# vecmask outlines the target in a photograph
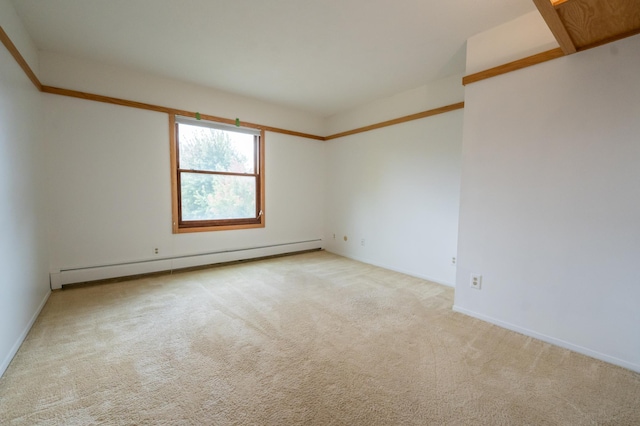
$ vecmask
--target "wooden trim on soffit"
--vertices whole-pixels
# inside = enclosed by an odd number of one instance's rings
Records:
[[[518,60],[463,77],[462,83],[465,85],[514,71],[554,59],[564,56],[563,51],[559,48],[554,49],[543,52]]]
[[[608,0],[604,2],[600,0],[532,0],[554,36],[560,47],[519,60],[467,76],[462,79],[464,85],[560,57],[593,48],[614,41],[638,34],[640,34],[640,10],[638,6],[640,0]]]
[[[462,83],[465,85],[534,65],[613,41],[640,33],[640,28],[635,21],[631,22],[629,29],[599,40],[593,41],[588,45],[576,47],[557,9],[575,4],[575,0],[533,0],[542,16],[556,38],[560,47],[463,77]],[[173,113],[184,116],[195,117],[197,113],[172,108],[60,88],[42,85],[9,37],[0,25],[0,39],[39,91],[61,95],[166,113]],[[427,117],[438,114],[444,113],[464,107],[464,102],[454,104],[383,122],[324,137],[310,134],[256,124],[242,122],[243,126],[260,129],[267,131],[323,141],[330,140]],[[235,120],[201,114],[204,119],[231,124],[235,124]],[[621,6],[630,7],[627,3],[634,4],[635,0],[616,0]]]
[[[10,53],[18,64],[23,70],[27,76],[32,82],[38,90],[42,91],[42,85],[37,77],[19,51],[1,26],[0,27],[0,40]]]
[[[159,112],[170,114],[175,114],[195,118],[197,113],[189,111],[172,108],[111,97],[72,90],[59,88],[43,85],[41,90],[45,93],[55,94],[88,100],[112,104]],[[242,121],[241,126],[263,130],[311,139],[320,140],[324,140],[325,137],[273,127]],[[236,124],[236,120],[209,115],[200,113],[199,115],[202,119],[234,125]]]
[[[0,25],[0,40],[8,50],[39,91],[47,93],[112,104],[157,112],[186,116],[195,118],[197,113],[173,108],[112,97],[50,86],[42,85],[35,74]],[[278,133],[310,139],[325,141],[403,123],[428,117],[464,108],[464,102],[457,103],[378,123],[325,137],[246,122],[242,122],[242,126]],[[205,114],[199,114],[202,119],[236,125],[236,120],[213,116]]]
[[[383,122],[332,135],[325,137],[325,140],[330,140],[377,129],[411,121],[460,109],[464,108],[464,102],[460,102],[454,104],[429,110],[414,114]]]
[[[0,40],[36,87],[41,92],[112,104],[170,114],[174,114],[196,118],[196,112],[186,111],[168,107],[100,95],[44,85],[43,86],[24,58],[1,26],[0,27]],[[242,126],[311,139],[324,141],[325,137],[290,130],[246,122],[241,122]],[[203,119],[235,125],[237,120],[218,117],[204,114],[199,115]]]

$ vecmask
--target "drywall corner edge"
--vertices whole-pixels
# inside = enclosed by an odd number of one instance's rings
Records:
[[[32,316],[30,320],[7,355],[0,365],[0,378],[2,376],[9,366],[11,362],[25,340],[28,334],[41,312],[49,298],[51,291],[48,291],[38,307]]]
[[[398,268],[393,267],[387,264],[379,262],[375,262],[369,259],[362,257],[344,253],[336,250],[330,250],[326,248],[324,249],[328,252],[340,256],[363,263],[375,266],[381,268],[396,272],[413,277],[425,280],[436,284],[441,285],[455,289],[455,283],[453,283],[438,279],[428,276],[410,271]]]

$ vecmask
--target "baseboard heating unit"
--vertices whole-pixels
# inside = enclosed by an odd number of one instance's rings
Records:
[[[242,260],[313,250],[323,248],[322,239],[285,243],[255,247],[234,249],[161,258],[94,266],[70,268],[61,269],[50,273],[51,289],[58,289],[67,284],[82,283],[94,281],[168,271]]]

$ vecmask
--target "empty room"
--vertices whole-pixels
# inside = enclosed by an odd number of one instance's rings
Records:
[[[640,419],[640,0],[493,0],[487,1],[373,0],[0,0],[0,218],[4,224],[0,247],[0,425],[165,424],[278,425],[639,425]]]

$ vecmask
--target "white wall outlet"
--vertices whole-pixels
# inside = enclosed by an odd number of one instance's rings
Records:
[[[451,262],[452,265],[455,265],[456,263],[456,257],[452,257]]]
[[[158,255],[159,253],[159,248],[155,248],[154,247],[153,252],[154,255]]]
[[[482,281],[482,275],[476,274],[471,274],[470,285],[473,288],[479,290],[481,289]]]
[[[361,246],[365,246],[365,239],[363,239],[365,238],[361,239]]]

